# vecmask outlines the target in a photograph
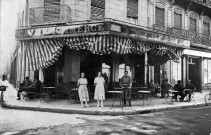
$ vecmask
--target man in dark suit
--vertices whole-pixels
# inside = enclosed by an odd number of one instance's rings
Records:
[[[187,90],[184,90],[185,93],[183,98],[182,99],[183,102],[184,98],[185,97],[188,95],[189,97],[189,103],[191,100],[191,96],[196,89],[196,86],[193,84],[191,84],[191,80],[188,80],[186,85],[185,88]]]
[[[34,84],[36,88],[36,92],[40,92],[41,85],[41,81],[37,78],[35,78],[35,80]]]

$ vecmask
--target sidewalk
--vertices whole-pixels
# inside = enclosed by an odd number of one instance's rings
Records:
[[[14,91],[16,93],[18,92],[13,88],[9,89],[11,90],[5,91],[7,92],[6,101],[2,106],[2,107],[14,109],[28,110],[35,111],[55,112],[58,113],[80,114],[95,115],[131,115],[148,113],[155,112],[170,110],[177,109],[189,108],[201,106],[205,105],[204,97],[206,93],[206,92],[199,93],[199,92],[195,93],[195,98],[194,96],[195,101],[187,102],[183,102],[175,101],[174,104],[164,104],[164,98],[160,98],[154,97],[152,100],[152,104],[148,106],[143,106],[143,100],[132,100],[132,107],[126,107],[122,108],[120,105],[119,101],[114,101],[114,106],[111,110],[112,100],[113,99],[106,99],[104,102],[104,108],[97,108],[96,105],[96,101],[92,100],[89,104],[90,107],[88,109],[87,107],[83,108],[80,107],[80,103],[72,101],[70,105],[70,103],[68,103],[67,99],[56,99],[49,102],[48,103],[44,102],[40,103],[40,100],[38,99],[20,100],[16,100],[17,98],[15,93],[14,95]],[[9,95],[8,93],[11,93],[12,90],[13,95]]]

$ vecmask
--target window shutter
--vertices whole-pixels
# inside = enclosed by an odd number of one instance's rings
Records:
[[[138,0],[127,0],[127,17],[138,18]]]
[[[190,18],[190,30],[196,32],[197,32],[197,26],[196,19]]]
[[[174,27],[180,29],[182,29],[182,15],[180,14],[174,13]]]
[[[165,23],[165,10],[161,8],[156,7],[156,14],[155,23],[159,25],[163,25],[164,27]]]
[[[48,6],[52,5],[59,6],[60,4],[60,0],[44,0],[44,6]]]
[[[204,34],[209,35],[210,33],[210,27],[209,23],[203,22],[203,30]]]
[[[104,18],[105,14],[105,0],[91,0],[91,18],[92,18],[97,15],[99,18],[100,16]]]

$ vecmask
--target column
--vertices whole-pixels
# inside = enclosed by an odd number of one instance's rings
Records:
[[[148,84],[147,79],[148,81],[148,75],[147,77],[148,73],[148,60],[146,52],[145,55],[145,62],[144,75],[144,84],[147,85]]]
[[[199,60],[199,74],[200,80],[199,78],[200,84],[200,88],[198,89],[201,93],[202,89],[202,84],[204,84],[204,76],[203,72],[204,66],[203,57],[200,57]]]

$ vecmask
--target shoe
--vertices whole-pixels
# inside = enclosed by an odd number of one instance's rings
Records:
[[[21,100],[21,98],[17,98],[17,100]]]
[[[99,105],[96,106],[99,108]]]
[[[105,108],[103,107],[105,106],[101,105],[102,108]]]
[[[89,105],[86,105],[86,107],[89,107]]]
[[[132,105],[129,105],[129,107],[132,107]]]

